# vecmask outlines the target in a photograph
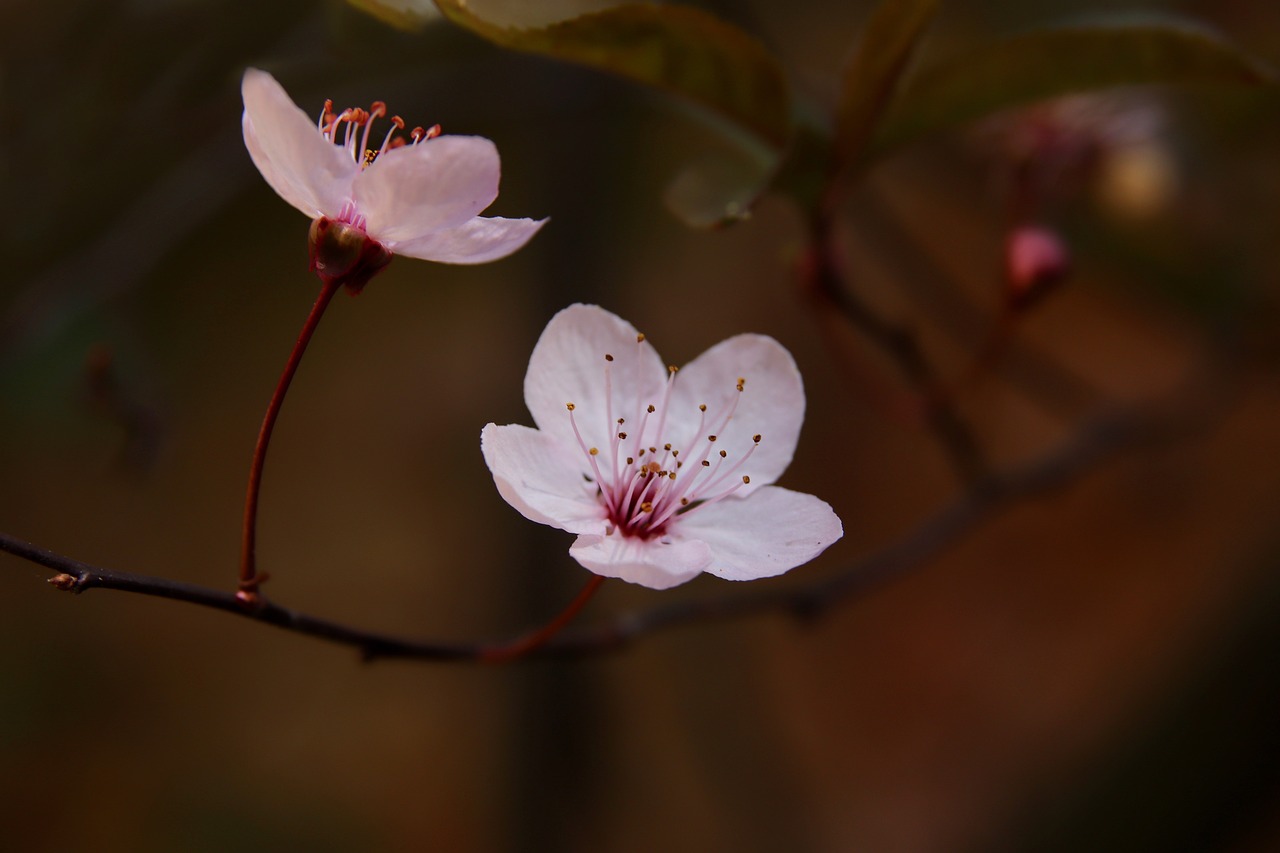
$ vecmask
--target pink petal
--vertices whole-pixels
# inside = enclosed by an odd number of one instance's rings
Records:
[[[704,570],[727,580],[749,580],[779,575],[814,558],[843,535],[842,523],[829,505],[814,496],[768,485],[746,498],[733,498],[695,509],[680,518],[677,532],[679,539],[699,541],[711,548],[713,559]]]
[[[521,425],[500,426],[491,423],[483,429],[481,439],[483,455],[502,497],[528,519],[574,533],[596,533],[605,530],[605,515],[603,507],[595,498],[593,486],[584,479],[584,457],[566,453],[551,436]]]
[[[666,589],[688,581],[702,572],[712,560],[711,550],[703,543],[696,541],[663,541],[659,539],[643,541],[614,534],[610,536],[594,535],[580,535],[570,550],[570,555],[586,568],[598,575],[616,578],[655,589]]]
[[[565,404],[575,403],[574,415],[587,447],[608,447],[612,429],[618,428],[607,416],[605,370],[607,365],[612,377],[612,418],[623,417],[634,423],[638,400],[659,402],[667,371],[655,350],[647,341],[638,344],[635,327],[599,306],[576,304],[560,311],[548,324],[532,352],[524,384],[525,401],[538,427],[555,434],[567,445],[577,447]],[[606,354],[614,357],[607,363]]]
[[[382,243],[407,243],[438,230],[455,228],[466,223],[491,204],[498,194],[500,164],[498,152],[490,140],[481,137],[448,135],[384,152],[357,176],[353,184],[354,199],[360,212],[367,218],[369,234]]]
[[[316,122],[295,105],[275,79],[268,73],[251,68],[246,71],[242,81],[244,108],[242,124],[246,145],[255,164],[269,184],[286,201],[309,216],[336,216],[349,195],[352,180],[359,170],[356,163],[343,149],[326,141],[316,126]]]
[[[792,460],[805,413],[805,398],[801,376],[789,352],[773,339],[763,335],[743,334],[719,343],[683,367],[678,373],[672,397],[671,418],[681,420],[668,433],[667,440],[684,441],[687,446],[696,446],[704,437],[694,435],[698,403],[708,403],[708,416],[712,421],[738,398],[736,411],[727,426],[719,430],[717,445],[731,453],[743,453],[753,445],[753,435],[760,434],[762,439],[749,460],[737,473],[749,475],[751,483],[742,487],[737,494],[744,496],[778,479]],[[743,393],[735,390],[738,378],[745,379]]]
[[[409,241],[389,244],[389,248],[396,254],[444,263],[465,264],[483,263],[501,258],[521,248],[548,220],[514,219],[476,217],[455,228],[433,232]]]

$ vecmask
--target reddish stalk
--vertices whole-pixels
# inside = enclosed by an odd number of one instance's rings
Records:
[[[340,279],[322,278],[322,288],[292,350],[267,409],[259,432],[250,469],[245,504],[238,600],[247,605],[258,604],[258,586],[266,577],[256,571],[256,522],[263,469],[271,436],[286,394],[311,338],[332,298],[342,284]]]
[[[479,653],[479,660],[483,663],[507,663],[539,649],[554,637],[571,622],[590,600],[602,584],[605,578],[599,575],[594,574],[570,604],[559,614],[540,629],[509,643],[484,649]]]

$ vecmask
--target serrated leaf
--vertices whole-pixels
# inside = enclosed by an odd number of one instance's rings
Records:
[[[448,19],[498,46],[596,68],[681,97],[744,130],[776,152],[787,142],[790,111],[788,90],[782,68],[759,41],[737,28],[701,10],[675,5],[625,5],[542,26],[523,28],[505,26],[481,17],[463,0],[436,0],[436,5]]]
[[[843,75],[840,97],[836,115],[836,155],[842,163],[856,158],[870,136],[878,119],[891,100],[920,38],[937,11],[937,0],[884,0],[873,11],[863,30]]]
[[[1164,83],[1177,84],[1274,84],[1275,75],[1258,61],[1217,34],[1193,22],[1163,18],[1158,21],[1103,23],[1033,31],[1017,35],[929,67],[910,80],[878,129],[871,146],[871,157],[882,155],[917,138],[1010,107],[1057,96],[1125,85]]]

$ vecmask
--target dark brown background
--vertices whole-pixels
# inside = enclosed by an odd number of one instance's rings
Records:
[[[102,591],[74,599],[48,588],[38,567],[0,558],[0,822],[14,850],[821,850],[1271,849],[1277,842],[1277,603],[1280,394],[1274,351],[1280,132],[1275,99],[1138,92],[1166,115],[1174,191],[1136,214],[1110,172],[1063,186],[1046,213],[1077,245],[1077,274],[1020,331],[1106,401],[1157,399],[1215,350],[1237,357],[1201,430],[1172,444],[1131,453],[1056,495],[1019,505],[914,574],[805,627],[778,616],[678,629],[603,659],[497,668],[360,663],[350,652],[190,607]],[[501,263],[467,269],[399,259],[357,299],[339,297],[325,320],[285,408],[266,474],[259,552],[273,598],[324,616],[415,636],[480,639],[514,633],[547,618],[584,581],[565,534],[526,523],[497,496],[478,449],[483,424],[529,421],[519,394],[528,353],[547,318],[570,301],[597,301],[635,323],[676,363],[741,330],[771,333],[793,351],[807,380],[810,417],[784,485],[824,496],[845,520],[846,537],[819,560],[767,585],[805,584],[895,539],[958,493],[951,469],[930,435],[889,418],[830,359],[791,274],[803,234],[790,206],[768,199],[748,223],[715,233],[686,230],[662,208],[660,187],[714,139],[669,102],[590,72],[503,54],[446,25],[403,36],[335,3],[6,2],[0,44],[0,178],[6,190],[0,282],[0,528],[88,562],[229,588],[234,581],[245,473],[263,406],[317,287],[306,271],[306,222],[258,179],[239,140],[239,75],[247,63],[272,69],[304,108],[384,99],[409,121],[493,137],[504,156],[504,190],[492,213],[553,218],[528,249]],[[969,354],[911,289],[939,269],[984,313],[996,304],[1006,168],[986,136],[965,134],[915,148],[877,172],[843,234],[862,293],[917,328],[947,375],[961,374]],[[799,85],[822,100],[866,10],[859,3],[720,4],[779,51]],[[1078,424],[996,377],[966,391],[963,406],[996,463],[1012,464],[1050,449]],[[1007,29],[1095,8],[1081,2],[985,3],[947,10],[929,50],[939,53]],[[1267,59],[1280,58],[1280,14],[1267,2],[1166,4],[1201,16]],[[584,619],[742,590],[705,577],[669,594],[608,583]],[[109,358],[112,392],[87,380]],[[894,377],[868,349],[861,369]],[[907,246],[885,237],[886,210]]]

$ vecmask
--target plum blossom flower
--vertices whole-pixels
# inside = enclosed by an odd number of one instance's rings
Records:
[[[369,109],[351,108],[336,112],[327,100],[317,122],[297,107],[270,73],[250,68],[242,80],[244,141],[253,161],[269,185],[287,202],[316,221],[312,229],[313,263],[323,277],[325,257],[316,255],[317,230],[342,234],[354,264],[362,251],[373,254],[383,267],[393,253],[444,263],[475,264],[502,258],[523,246],[546,221],[478,216],[497,196],[500,174],[499,154],[491,140],[476,136],[440,135],[439,126],[405,131],[406,123],[398,116],[389,116],[389,129],[379,138],[372,133],[375,120],[387,118],[386,104],[376,101]]]
[[[829,505],[815,497],[771,485],[791,462],[803,419],[805,400],[801,378],[791,355],[772,338],[748,333],[725,340],[680,369],[665,366],[650,343],[627,322],[600,307],[576,304],[558,313],[547,326],[532,353],[524,385],[525,400],[537,427],[488,424],[482,432],[482,451],[502,497],[528,519],[579,534],[569,553],[589,571],[658,589],[675,586],[705,572],[730,580],[748,580],[778,575],[811,560],[843,535],[841,522]]]

